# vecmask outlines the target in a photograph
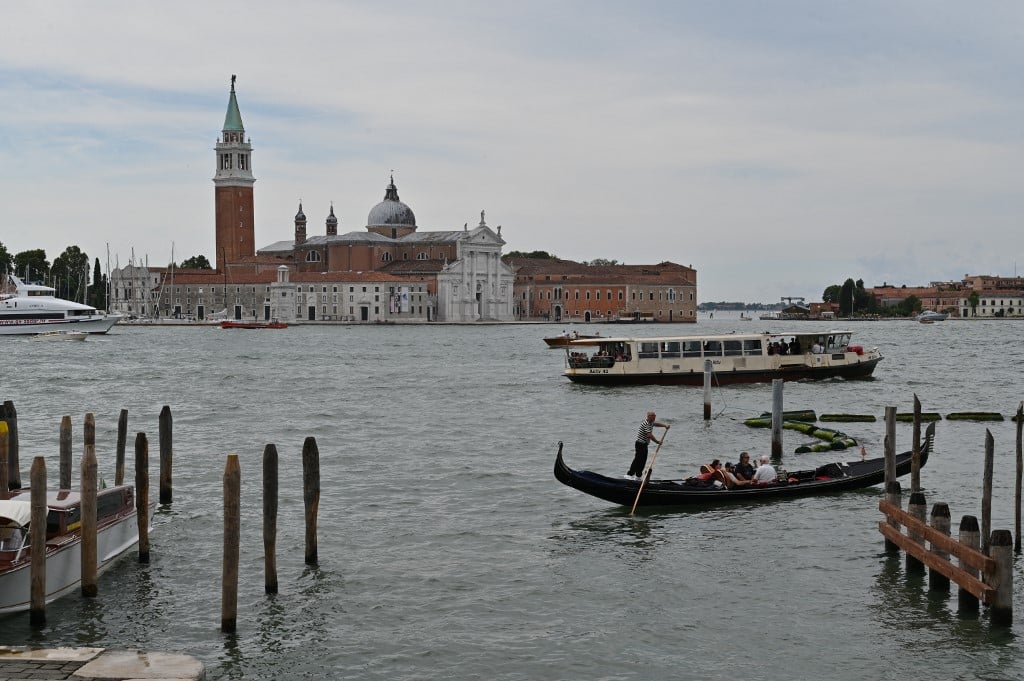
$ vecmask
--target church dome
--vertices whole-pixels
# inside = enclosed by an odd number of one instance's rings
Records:
[[[414,213],[408,206],[399,200],[396,187],[392,177],[390,183],[387,187],[384,200],[372,208],[368,216],[367,227],[407,227],[415,229],[416,225]]]

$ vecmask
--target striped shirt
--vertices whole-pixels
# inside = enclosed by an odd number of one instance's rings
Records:
[[[646,443],[650,441],[650,437],[654,426],[646,418],[642,420],[637,433],[637,442]]]

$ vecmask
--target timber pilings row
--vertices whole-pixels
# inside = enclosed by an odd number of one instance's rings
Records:
[[[241,524],[240,509],[241,471],[237,454],[228,454],[223,477],[223,498],[224,520],[221,627],[223,633],[234,633],[237,629],[237,613]],[[278,502],[278,453],[275,445],[269,443],[265,448],[263,458],[263,526],[265,593],[275,595],[278,591],[276,552]],[[305,565],[318,565],[317,522],[320,494],[319,453],[315,437],[306,437],[302,452],[305,529]]]
[[[885,550],[890,553],[906,552],[906,570],[908,574],[928,571],[930,591],[948,592],[951,580],[958,585],[958,605],[962,612],[977,611],[979,602],[989,607],[992,624],[1003,626],[1012,625],[1013,579],[1013,553],[1020,550],[1022,457],[1022,426],[1024,422],[1024,402],[1017,410],[1015,502],[1016,545],[1009,530],[991,530],[991,503],[994,460],[994,442],[990,432],[986,431],[982,500],[982,519],[980,528],[976,517],[967,514],[960,520],[958,540],[951,538],[950,510],[946,503],[935,503],[926,523],[926,499],[920,488],[919,475],[916,464],[907,511],[902,510],[900,485],[895,476],[895,448],[890,446],[889,431],[895,420],[895,408],[886,408],[886,499],[878,505],[885,518],[879,522],[879,531],[885,538]],[[916,458],[919,443],[920,405],[915,394],[915,432],[914,453]],[[957,565],[950,560],[955,557]]]
[[[95,439],[96,428],[94,414],[86,413],[84,423],[84,448],[81,463],[80,481],[81,507],[81,594],[86,597],[98,596],[97,503],[99,480]],[[0,409],[0,499],[10,499],[10,490],[22,490],[19,459],[17,412],[12,401],[5,401]],[[140,563],[149,563],[149,497],[148,442],[145,432],[138,432],[135,443],[135,501],[138,530],[138,559]],[[47,522],[47,475],[45,457],[35,456],[32,461],[30,472],[30,546],[45,546]],[[172,440],[172,418],[170,408],[164,405],[159,417],[160,451],[160,504],[170,504],[172,499],[171,474],[173,445]],[[33,558],[30,564],[30,624],[38,628],[46,625],[45,605],[46,561],[44,552],[41,559]],[[60,423],[58,489],[71,489],[72,455],[72,425],[70,416],[63,416]],[[127,410],[121,409],[118,425],[115,471],[115,485],[124,484],[124,465],[127,434]]]

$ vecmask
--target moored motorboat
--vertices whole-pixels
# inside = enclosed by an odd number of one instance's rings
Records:
[[[576,331],[566,333],[566,332],[554,337],[545,337],[544,340],[549,348],[567,347],[573,340],[591,340],[601,338],[600,334],[589,335],[581,334]]]
[[[267,322],[247,322],[235,320],[225,320],[220,322],[220,327],[224,329],[283,329],[288,328],[288,324],[274,320]]]
[[[942,321],[948,319],[949,314],[937,312],[930,310],[924,310],[916,317],[917,321],[925,323],[929,322]]]
[[[780,471],[780,482],[729,488],[722,486],[689,483],[685,480],[651,479],[645,483],[641,493],[639,480],[611,477],[585,470],[574,470],[565,463],[562,453],[563,445],[559,442],[554,468],[554,476],[563,484],[606,501],[624,506],[659,506],[670,507],[707,506],[732,503],[751,503],[761,501],[809,496],[859,489],[876,485],[884,481],[885,475],[884,457],[844,462],[835,462],[800,471]],[[920,466],[924,466],[934,445],[934,423],[929,425],[920,452]],[[896,474],[901,476],[911,472],[912,451],[896,455]]]
[[[97,334],[107,333],[111,327],[121,319],[120,315],[104,313],[91,306],[54,297],[55,289],[48,286],[25,283],[13,275],[7,275],[16,292],[0,295],[0,335],[18,335],[37,334],[54,330],[71,330]]]
[[[50,490],[47,494],[47,523],[45,549],[46,571],[45,601],[49,602],[70,593],[81,586],[81,494],[74,490]],[[29,609],[31,562],[42,554],[30,544],[29,524],[31,517],[30,490],[14,490],[10,500],[0,500],[0,613],[18,612]],[[133,486],[121,485],[97,491],[97,574],[101,574],[138,542],[138,527]],[[156,506],[151,503],[147,518]]]
[[[882,358],[881,351],[851,344],[852,332],[835,330],[826,332],[725,334],[721,335],[647,338],[619,337],[572,341],[566,348],[566,368],[562,374],[571,381],[590,384],[617,385],[635,384],[702,385],[705,362],[710,361],[713,373],[712,380],[719,384],[770,382],[777,378],[789,380],[838,378],[853,379],[868,379]]]

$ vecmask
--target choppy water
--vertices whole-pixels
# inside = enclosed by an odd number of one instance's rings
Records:
[[[84,412],[96,414],[101,473],[112,481],[117,416],[129,409],[129,460],[135,431],[147,431],[155,467],[158,413],[166,403],[174,414],[174,503],[158,512],[148,567],[127,558],[102,578],[98,600],[69,597],[49,607],[47,629],[32,631],[26,614],[0,619],[0,644],[132,647],[194,654],[218,678],[505,679],[789,679],[1024,678],[1020,623],[1008,631],[990,630],[987,617],[959,618],[955,598],[930,597],[920,580],[908,583],[899,562],[886,559],[877,527],[879,488],[842,495],[698,512],[648,512],[635,516],[558,484],[550,473],[558,439],[570,465],[619,475],[627,469],[637,421],[650,406],[674,426],[658,458],[658,474],[683,476],[711,457],[734,458],[738,450],[768,451],[769,432],[745,428],[743,419],[771,408],[771,386],[739,386],[713,391],[713,422],[702,422],[702,390],[676,387],[595,388],[573,385],[561,377],[562,352],[547,350],[540,339],[561,329],[553,326],[309,327],[253,332],[198,328],[122,328],[78,345],[0,338],[0,397],[17,403],[24,478],[31,455],[45,455],[56,479],[59,420],[68,413],[75,423],[78,456]],[[951,321],[930,326],[898,321],[854,324],[855,340],[885,353],[875,381],[786,384],[785,407],[882,415],[887,404],[909,412],[916,391],[926,411],[1015,411],[1022,397],[1020,323]],[[998,470],[992,527],[1011,529],[1015,425],[939,422],[936,452],[921,475],[930,502],[949,502],[955,525],[964,513],[980,515],[980,476],[986,427],[995,435]],[[239,453],[243,478],[243,536],[238,634],[220,634],[221,485],[225,454]],[[282,466],[278,548],[280,594],[263,594],[261,460],[266,443],[277,444]],[[320,454],[319,567],[304,567],[300,447],[307,436],[316,436]],[[839,425],[880,456],[884,423]],[[689,333],[784,326],[716,319],[670,332]],[[829,454],[786,455],[787,468],[835,459]],[[910,449],[910,425],[898,425],[898,449]],[[665,333],[666,327],[626,327],[627,333]],[[786,430],[786,452],[805,440]],[[1017,588],[1016,607],[1021,622],[1024,588]]]

